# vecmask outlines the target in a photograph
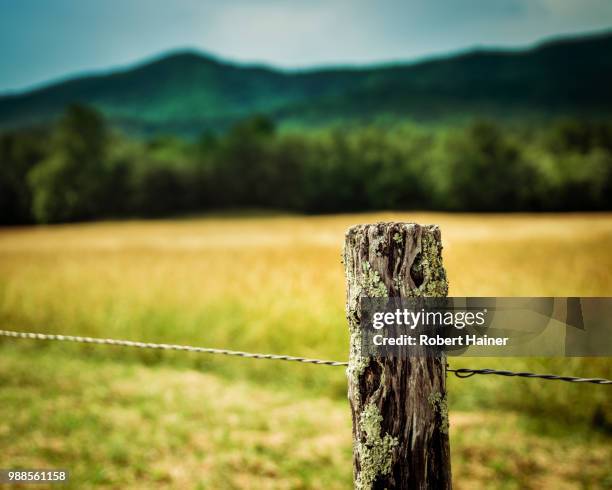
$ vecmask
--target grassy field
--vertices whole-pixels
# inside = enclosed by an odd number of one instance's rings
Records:
[[[135,339],[341,359],[347,358],[347,329],[344,319],[344,289],[340,253],[344,232],[351,224],[384,220],[403,220],[440,224],[443,233],[444,255],[452,295],[612,296],[612,214],[531,215],[387,214],[316,217],[221,217],[168,221],[104,223],[0,230],[0,328]],[[72,469],[73,487],[144,488],[351,488],[350,416],[346,400],[346,385],[343,369],[197,355],[0,339],[0,467],[59,467]],[[612,485],[611,392],[607,387],[491,377],[450,378],[452,468],[457,488],[603,488]],[[612,378],[612,363],[607,359],[451,359],[452,367],[500,367]]]

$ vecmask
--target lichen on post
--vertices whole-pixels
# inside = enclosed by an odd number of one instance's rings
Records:
[[[361,301],[365,298],[396,297],[445,297],[449,290],[442,262],[440,229],[434,225],[423,226],[413,223],[378,223],[367,225],[357,225],[347,231],[343,255],[347,289],[347,302],[346,311],[350,333],[350,347],[349,366],[347,370],[353,426],[353,459],[355,488],[362,490],[378,488],[397,489],[451,489],[451,480],[445,379],[446,375],[446,360],[443,354],[402,358],[389,358],[363,355],[361,349]]]

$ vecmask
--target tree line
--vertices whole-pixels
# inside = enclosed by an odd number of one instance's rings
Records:
[[[112,129],[102,115],[89,107],[71,106],[56,123],[48,127],[6,131],[0,135],[0,221],[4,224],[65,222],[120,217],[155,217],[233,208],[267,208],[309,213],[420,209],[458,211],[566,211],[611,209],[612,171],[612,123],[563,119],[540,127],[511,127],[480,120],[466,126],[426,129],[410,124],[381,125],[294,131],[276,128],[271,120],[257,116],[242,121],[223,134],[206,133],[194,142],[171,136],[157,136],[147,140],[131,138]]]

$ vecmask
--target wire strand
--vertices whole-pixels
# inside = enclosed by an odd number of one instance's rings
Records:
[[[147,349],[170,350],[222,355],[254,359],[279,360],[331,366],[348,366],[349,362],[315,359],[303,357],[276,354],[256,353],[223,349],[174,344],[153,343],[116,339],[40,333],[0,330],[0,336],[12,338],[52,341],[58,341],[117,346]],[[514,372],[505,370],[460,368],[456,369],[447,368],[447,372],[453,372],[458,378],[466,378],[476,375],[497,375],[501,376],[531,378],[579,383],[589,383],[601,385],[612,385],[612,380],[601,378],[587,378],[549,374],[540,374],[528,372]]]
[[[329,360],[313,359],[295,356],[273,354],[257,353],[186,345],[154,343],[114,339],[64,335],[49,334],[0,330],[0,336],[16,338],[36,340],[59,341],[118,346],[147,349],[170,350],[223,355],[247,358],[292,361],[313,364],[335,366],[348,366],[348,362],[342,362]]]

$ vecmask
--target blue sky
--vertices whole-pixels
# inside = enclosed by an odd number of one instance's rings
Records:
[[[130,64],[165,51],[182,48],[195,48],[235,61],[261,62],[282,67],[295,68],[335,64],[359,64],[397,60],[409,60],[477,46],[521,46],[555,35],[612,28],[612,0],[312,0],[308,1],[254,0],[228,0],[216,2],[202,0],[0,0],[0,92],[19,90],[68,75]]]

